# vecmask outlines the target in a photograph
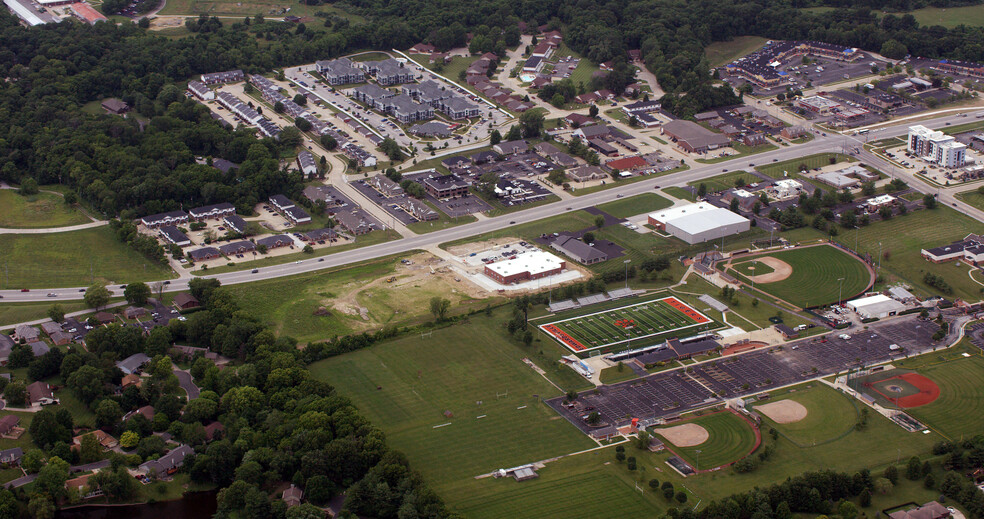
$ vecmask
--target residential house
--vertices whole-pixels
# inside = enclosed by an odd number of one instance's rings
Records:
[[[31,406],[55,404],[59,401],[54,397],[53,392],[49,385],[43,381],[38,381],[28,385],[26,389],[28,397],[28,401]]]
[[[148,228],[158,228],[162,226],[187,223],[189,218],[188,214],[183,211],[172,211],[170,212],[146,216],[141,218],[141,223]]]
[[[206,261],[221,257],[221,253],[216,247],[204,247],[204,248],[188,251],[187,255],[191,261],[196,262]]]
[[[221,439],[225,433],[225,429],[222,423],[215,421],[204,427],[206,437],[206,441],[211,442],[211,441]]]
[[[317,61],[315,65],[318,72],[324,77],[326,82],[331,85],[340,85],[354,83],[360,83],[365,81],[365,71],[358,67],[348,58],[339,58],[339,59],[328,61]]]
[[[69,344],[73,342],[73,337],[71,334],[61,331],[57,331],[50,335],[50,339],[54,345],[61,346]],[[41,356],[47,353],[50,349],[42,342],[35,343],[32,343],[32,351],[36,357]]]
[[[245,78],[243,71],[238,69],[229,71],[203,74],[201,77],[202,82],[208,85],[243,81]]]
[[[10,336],[5,333],[0,333],[0,365],[6,365],[15,342]]]
[[[117,317],[113,314],[105,311],[101,311],[94,314],[92,318],[98,322],[103,325],[111,323],[115,321]]]
[[[932,501],[919,507],[907,510],[901,510],[888,514],[889,519],[942,519],[951,517],[951,513],[948,508],[936,501]]]
[[[130,108],[128,104],[119,99],[113,98],[109,98],[101,102],[101,107],[108,112],[117,115],[121,115],[127,112]]]
[[[182,466],[186,457],[194,453],[194,450],[188,445],[183,444],[173,449],[157,460],[148,461],[138,466],[138,471],[145,475],[155,477],[161,477],[172,473]]]
[[[63,331],[62,326],[58,323],[52,321],[48,321],[41,324],[41,329],[44,333],[50,337],[54,333]]]
[[[233,214],[225,217],[223,221],[231,230],[241,235],[245,235],[247,228],[247,224],[245,220],[241,217]]]
[[[202,101],[213,100],[215,99],[215,93],[205,84],[199,81],[191,80],[193,81],[189,81],[187,89],[190,92]]]
[[[191,308],[195,308],[201,306],[200,302],[193,296],[189,294],[183,293],[178,293],[173,300],[174,305],[178,307],[181,310],[186,310]]]
[[[337,239],[337,234],[332,228],[324,228],[307,232],[303,234],[304,238],[309,241],[316,242],[333,241]]]
[[[118,446],[118,441],[112,436],[100,429],[97,429],[93,431],[73,437],[73,446],[77,447],[81,447],[82,439],[86,436],[91,434],[95,436],[95,438],[104,450],[109,450]]]
[[[357,236],[369,233],[373,230],[372,224],[364,218],[348,211],[341,211],[335,214],[335,218],[340,226],[349,233]]]
[[[18,341],[22,340],[28,343],[37,342],[41,340],[40,333],[38,329],[28,325],[22,324],[15,327],[15,334],[14,336]]]
[[[23,450],[19,447],[14,447],[16,448],[7,449],[0,451],[0,463],[8,465],[19,465],[20,460],[23,456]]]
[[[167,225],[159,228],[157,233],[167,242],[182,247],[187,246],[192,244],[192,240],[175,226],[171,225]]]
[[[235,214],[235,207],[229,202],[220,203],[196,208],[189,210],[189,218],[195,221],[199,221],[211,219],[220,219],[226,216]]]
[[[387,60],[363,62],[362,65],[369,73],[373,75],[378,83],[385,86],[390,86],[413,81],[413,73],[411,68],[403,66],[405,64],[391,58]]]
[[[476,117],[480,115],[481,109],[479,106],[462,97],[451,97],[440,101],[440,110],[446,114],[450,119],[455,120]]]
[[[139,373],[143,366],[152,360],[145,353],[138,353],[132,355],[121,361],[116,361],[116,366],[125,374],[135,374]]]
[[[65,480],[65,489],[77,493],[81,499],[85,500],[101,496],[104,494],[101,488],[91,486],[89,481],[96,473],[91,473],[76,478]]]
[[[296,206],[295,204],[285,196],[281,194],[277,194],[270,197],[269,202],[276,208],[281,211],[287,208]]]
[[[155,411],[153,406],[148,405],[139,408],[136,410],[126,414],[123,418],[123,423],[137,415],[141,415],[148,420],[148,422],[152,421],[155,415]]]
[[[572,113],[564,118],[565,123],[571,127],[578,128],[582,126],[586,126],[592,124],[596,122],[594,119],[586,115]]]
[[[10,434],[13,429],[19,425],[20,421],[20,417],[12,414],[8,414],[0,418],[0,436],[6,436]],[[1,459],[0,462],[4,462]]]
[[[298,153],[296,161],[297,161],[298,167],[302,174],[308,177],[312,177],[318,173],[318,165],[313,154],[307,150],[303,150]]]
[[[500,142],[499,144],[494,145],[492,149],[497,153],[501,155],[511,155],[525,152],[530,148],[525,140],[517,140],[515,141]]]
[[[609,178],[609,175],[600,166],[583,165],[566,171],[566,175],[573,181],[582,182],[593,180]]]
[[[382,174],[377,174],[368,180],[368,184],[375,189],[386,198],[401,196],[405,193],[402,187],[394,181]]]
[[[123,376],[121,380],[121,388],[124,389],[131,386],[141,387],[142,383],[141,378],[139,375],[131,373]]]
[[[289,488],[285,489],[282,494],[282,499],[286,504],[288,508],[300,505],[303,495],[303,491],[292,483]]]
[[[284,217],[294,224],[298,225],[310,222],[312,219],[310,215],[300,207],[294,206],[283,210],[282,213]]]
[[[414,198],[406,197],[402,206],[406,211],[420,221],[430,221],[437,220],[439,217],[438,213],[422,201]]]

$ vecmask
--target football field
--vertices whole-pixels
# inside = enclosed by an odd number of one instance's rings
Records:
[[[714,324],[713,320],[675,297],[667,297],[654,300],[569,318],[540,325],[540,329],[574,352],[580,352],[619,345],[632,346],[632,341],[677,336],[674,332],[686,330],[695,334]],[[648,344],[641,342],[636,346],[641,347]]]

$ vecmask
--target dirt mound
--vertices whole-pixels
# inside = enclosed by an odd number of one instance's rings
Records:
[[[747,279],[756,283],[768,283],[781,281],[786,279],[792,274],[793,268],[787,263],[777,258],[769,256],[757,258],[757,263],[762,263],[772,268],[773,271],[765,274],[750,276],[746,276]]]

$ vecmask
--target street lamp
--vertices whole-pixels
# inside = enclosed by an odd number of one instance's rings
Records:
[[[703,452],[699,449],[695,450],[697,456],[696,457],[696,471],[699,472],[699,458],[701,452]]]
[[[624,260],[623,263],[624,263],[625,271],[624,275],[625,277],[625,288],[628,289],[627,282],[628,282],[627,271],[627,267],[631,260]]]

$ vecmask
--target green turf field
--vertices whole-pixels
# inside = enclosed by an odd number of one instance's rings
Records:
[[[755,445],[755,433],[751,425],[741,418],[729,411],[723,411],[700,417],[696,419],[672,424],[666,427],[671,427],[685,423],[691,423],[699,425],[708,431],[708,438],[704,443],[691,447],[684,447],[672,446],[673,450],[698,470],[706,470],[727,464],[740,459],[752,451]],[[654,433],[658,434],[661,428],[657,428]]]
[[[63,197],[52,193],[42,192],[35,195],[25,196],[19,195],[15,190],[0,190],[0,228],[35,228],[60,227],[88,223],[89,219],[77,209],[65,205]]]
[[[768,283],[756,283],[755,288],[802,308],[829,304],[838,301],[839,297],[848,298],[860,293],[867,287],[870,280],[868,271],[860,261],[845,253],[831,246],[818,246],[777,251],[767,255],[788,263],[793,270],[790,276],[784,280]],[[750,263],[750,259],[737,264]],[[838,278],[843,278],[842,287],[840,282]]]
[[[108,226],[77,231],[45,234],[0,234],[0,286],[6,289],[49,287],[87,286],[96,282],[121,283],[167,279],[175,276],[170,269],[153,262],[117,240]]]
[[[674,298],[662,298],[601,311],[596,310],[592,312],[558,321],[544,323],[539,326],[543,332],[555,338],[566,347],[576,352],[616,346],[624,343],[628,348],[633,340],[639,340],[638,346],[653,344],[659,337],[680,336],[674,332],[688,330],[683,334],[692,334],[714,325],[713,321],[702,314],[687,315],[684,311],[696,311],[688,306],[683,312],[671,304]]]
[[[774,272],[773,268],[763,263],[751,261],[739,264],[735,268],[736,271],[743,275],[749,276],[762,275]]]
[[[930,427],[954,440],[970,437],[981,433],[984,428],[984,387],[980,383],[984,378],[984,359],[978,355],[970,358],[963,358],[933,365],[917,371],[937,383],[940,389],[940,397],[935,401],[923,406],[907,409],[908,413]]]
[[[717,42],[713,42],[704,49],[709,64],[713,67],[717,67],[728,63],[736,59],[752,52],[763,46],[767,40],[763,38],[755,36],[738,36],[729,41]]]
[[[815,382],[793,388],[784,394],[773,394],[770,399],[757,402],[751,407],[786,400],[791,400],[799,403],[807,409],[807,416],[798,422],[782,424],[776,423],[761,412],[763,423],[775,428],[789,440],[801,446],[817,445],[834,440],[850,432],[855,427],[859,412],[854,402],[848,397],[823,384]]]
[[[313,376],[330,382],[343,395],[352,399],[366,417],[385,432],[389,445],[406,453],[415,469],[440,491],[444,486],[501,468],[506,468],[592,447],[596,444],[540,401],[562,393],[521,360],[526,356],[546,371],[546,375],[564,390],[589,385],[584,379],[558,362],[562,350],[551,342],[534,343],[541,354],[507,338],[503,324],[512,316],[510,307],[495,312],[493,317],[473,316],[467,324],[435,330],[431,336],[413,335],[319,362],[310,366]]]

